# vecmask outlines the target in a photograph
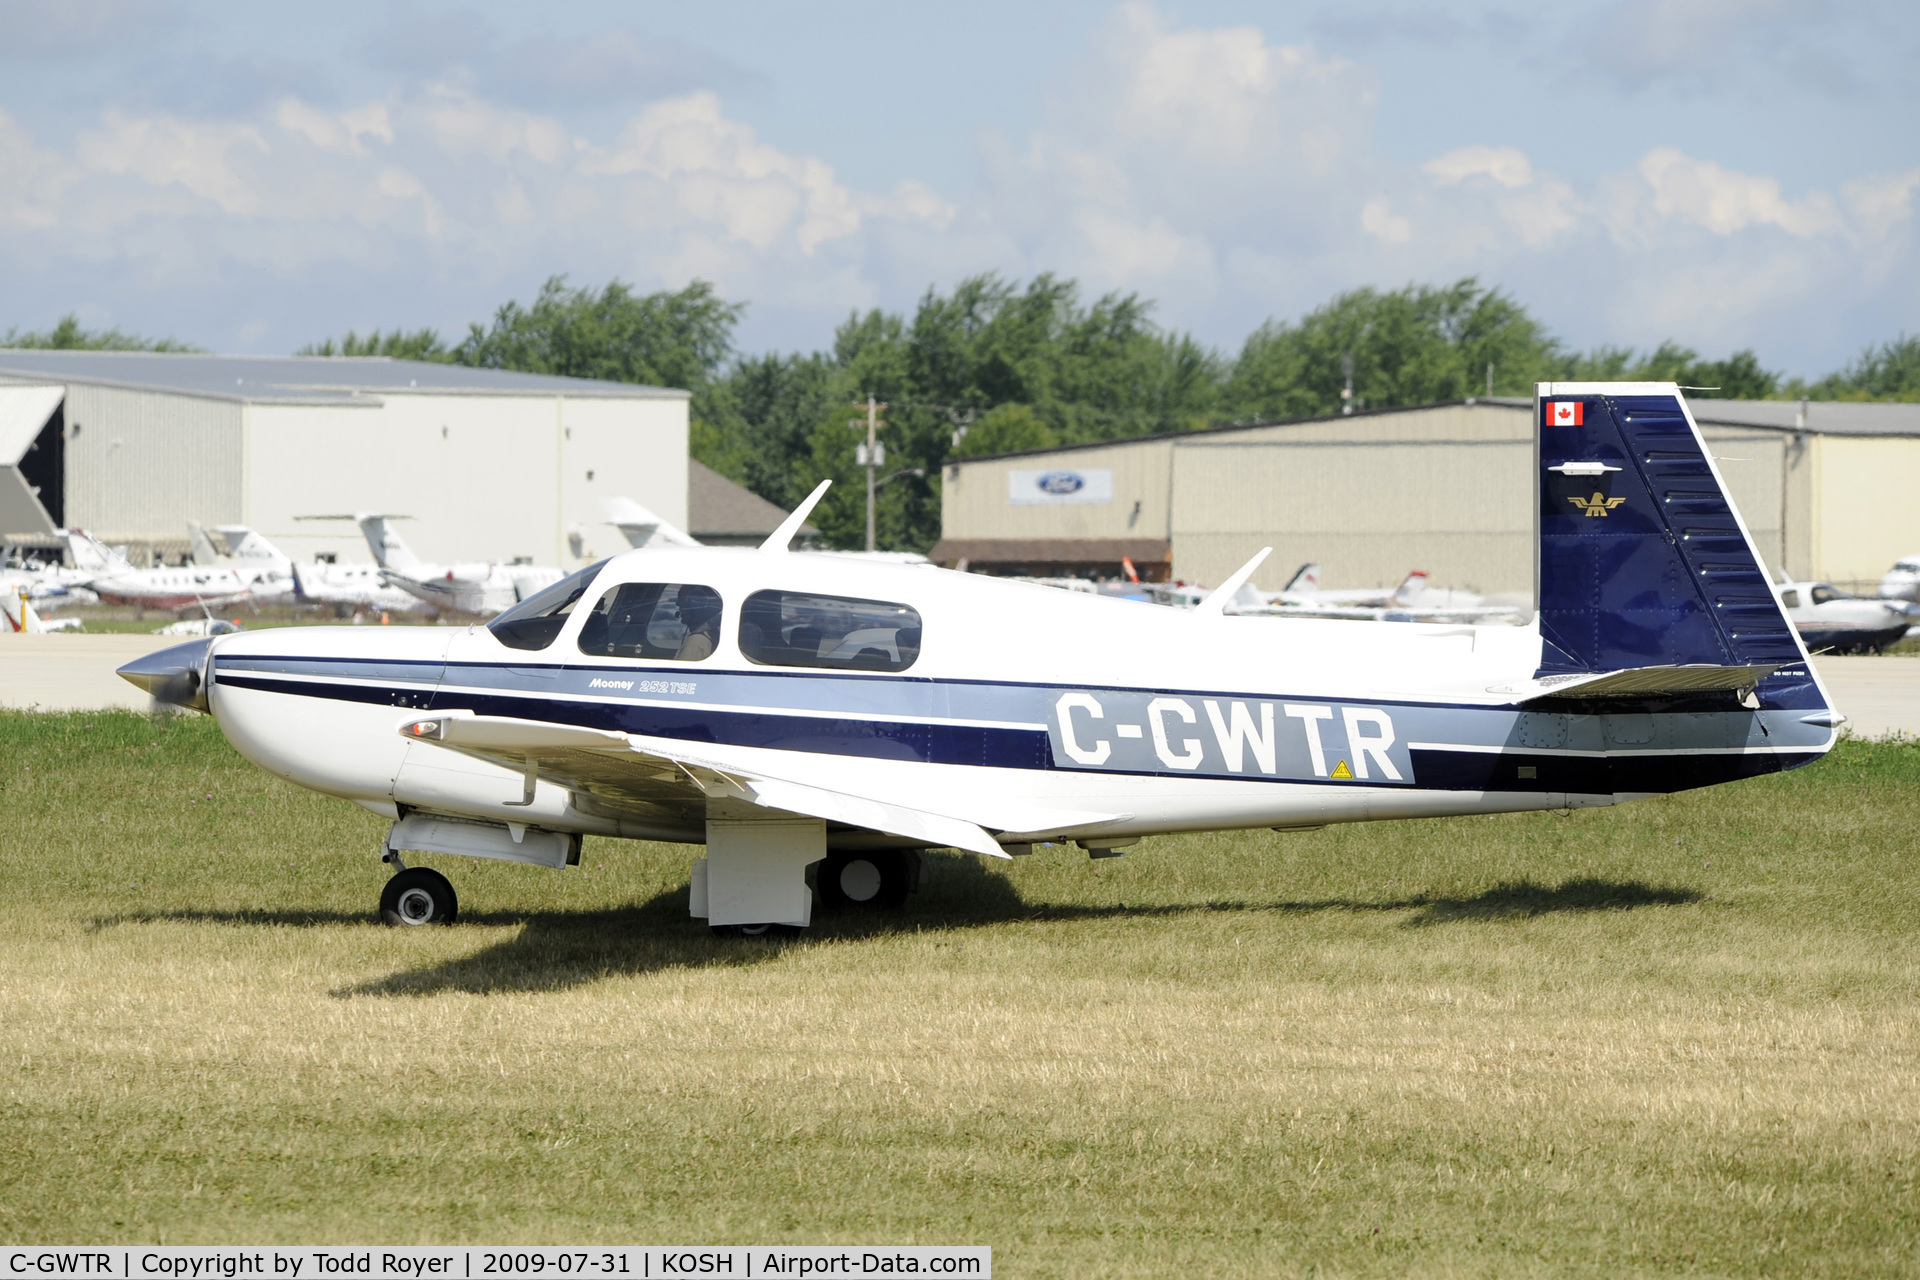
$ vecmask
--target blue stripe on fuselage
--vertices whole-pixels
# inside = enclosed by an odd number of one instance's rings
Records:
[[[421,710],[458,709],[673,739],[857,757],[1005,768],[1123,773],[1127,775],[1314,782],[1314,776],[1274,777],[1253,769],[1227,774],[1211,763],[1200,773],[1157,768],[1137,756],[1088,771],[1056,759],[1045,723],[1062,686],[1018,685],[830,673],[718,672],[684,668],[578,668],[351,660],[219,656],[216,680],[234,687]],[[1657,750],[1639,757],[1604,751],[1600,716],[1563,712],[1380,702],[1407,725],[1401,743],[1438,738],[1412,749],[1409,782],[1423,789],[1607,794],[1671,791],[1796,767],[1820,754],[1811,742],[1806,752]],[[681,684],[699,707],[583,692],[594,678]],[[1673,717],[1674,723],[1727,721],[1714,735],[1721,743],[1751,715],[1711,709]],[[1380,785],[1378,778],[1327,782],[1346,787]],[[1178,696],[1200,703],[1212,695],[1184,691]],[[1032,729],[976,722],[1021,721]],[[1571,751],[1527,750],[1564,743]],[[1756,724],[1752,746],[1768,741]],[[747,705],[715,707],[725,697]]]

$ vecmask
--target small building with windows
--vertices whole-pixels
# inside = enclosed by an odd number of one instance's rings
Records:
[[[1533,579],[1532,400],[1515,398],[1479,399],[1293,421],[1240,423],[1204,430],[952,461],[944,473],[942,539],[930,555],[941,564],[995,574],[1119,578],[1130,565],[1142,579],[1218,583],[1263,545],[1276,549],[1254,578],[1260,589],[1278,590],[1302,563],[1320,563],[1327,587],[1389,587],[1419,569],[1435,583],[1488,593],[1531,591]],[[1869,592],[1894,561],[1920,550],[1920,507],[1910,497],[1920,467],[1920,404],[1696,400],[1689,403],[1767,565],[1799,580],[1818,579]]]

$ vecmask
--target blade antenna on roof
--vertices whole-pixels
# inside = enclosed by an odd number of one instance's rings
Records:
[[[1269,546],[1263,548],[1195,607],[1194,614],[1221,616],[1226,605],[1234,595],[1250,578],[1254,572],[1271,553],[1273,548]]]
[[[804,524],[808,516],[832,484],[832,479],[822,481],[783,521],[760,546],[759,551],[782,555],[790,550],[789,544]]]

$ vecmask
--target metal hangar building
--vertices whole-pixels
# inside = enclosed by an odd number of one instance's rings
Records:
[[[345,562],[371,558],[353,523],[300,518],[361,511],[413,517],[401,532],[424,561],[496,560],[575,566],[626,547],[600,506],[603,497],[628,496],[684,529],[690,526],[687,391],[384,358],[263,357],[49,350],[0,350],[0,540],[34,543],[61,526],[84,527],[109,543],[129,544],[137,562],[185,553],[187,521],[250,524],[298,560],[326,554]]]
[[[1125,555],[1145,579],[1218,583],[1264,544],[1276,549],[1255,579],[1264,590],[1281,588],[1300,563],[1320,562],[1325,586],[1390,586],[1418,568],[1438,583],[1488,592],[1530,592],[1533,586],[1532,403],[1530,399],[1489,398],[1287,422],[1246,424],[949,462],[944,476],[942,538],[931,554],[939,563],[988,573],[1119,577]],[[1911,496],[1920,475],[1920,404],[1698,400],[1689,402],[1768,567],[1869,591],[1896,559],[1920,551],[1920,507]]]

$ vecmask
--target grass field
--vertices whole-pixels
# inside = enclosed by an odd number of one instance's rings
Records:
[[[440,858],[462,894],[461,925],[406,933],[373,925],[380,820],[279,783],[238,759],[205,719],[1,714],[0,1235],[15,1242],[935,1242],[991,1244],[1000,1276],[1911,1275],[1920,1270],[1920,877],[1920,748],[1848,744],[1808,771],[1609,811],[1154,840],[1097,864],[1063,847],[1008,866],[940,855],[906,914],[883,925],[828,919],[797,942],[717,941],[684,914],[689,849],[589,841],[584,869],[557,872]]]

